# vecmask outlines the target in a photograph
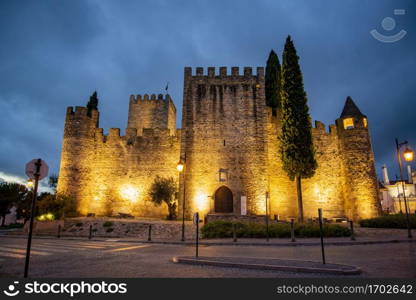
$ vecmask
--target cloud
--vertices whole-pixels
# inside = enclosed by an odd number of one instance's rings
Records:
[[[312,117],[329,125],[339,116],[346,97],[350,94],[364,113],[368,115],[378,170],[384,162],[394,171],[394,138],[406,139],[416,148],[416,127],[410,105],[416,90],[414,82],[416,36],[411,32],[416,26],[416,19],[410,14],[416,7],[412,1],[348,1],[255,1],[110,1],[0,1],[0,112],[0,170],[8,174],[24,175],[24,164],[31,159],[40,157],[47,161],[53,174],[58,172],[66,106],[85,105],[92,91],[97,90],[100,99],[101,125],[106,131],[111,127],[125,128],[127,123],[128,98],[130,94],[161,93],[168,81],[171,95],[178,109],[177,123],[180,127],[184,66],[254,66],[264,65],[271,47],[281,54],[285,37],[291,33],[298,51]],[[381,20],[388,16],[396,18],[397,29],[404,28],[409,34],[399,43],[385,44],[374,40],[368,32],[373,29],[381,30]],[[404,16],[393,16],[393,8],[404,8],[408,13]]]

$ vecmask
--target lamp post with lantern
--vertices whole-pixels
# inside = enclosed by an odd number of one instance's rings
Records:
[[[410,224],[409,215],[409,209],[407,203],[406,195],[405,190],[405,185],[403,177],[403,166],[400,148],[408,144],[407,140],[399,144],[397,137],[395,140],[396,144],[396,148],[398,159],[400,175],[401,183],[402,181],[403,196],[405,208],[408,233],[408,238],[412,238],[411,228]],[[406,146],[406,148],[403,152],[403,156],[405,160],[409,162],[413,160],[414,153],[413,152],[410,148]]]
[[[184,170],[185,169],[186,155],[184,159],[181,158],[177,165],[177,169],[180,174],[183,174],[182,178],[183,184],[183,188],[182,207],[182,234],[181,241],[185,241],[185,202],[186,196],[185,198],[186,192],[186,188]]]

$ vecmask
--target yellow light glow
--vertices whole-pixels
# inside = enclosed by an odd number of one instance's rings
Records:
[[[208,208],[208,199],[207,195],[201,192],[198,192],[195,199],[195,204],[197,211],[202,212],[206,211]]]
[[[27,183],[27,187],[30,188],[32,188],[34,184],[32,179],[29,179]]]
[[[46,217],[47,220],[54,220],[54,215],[51,213],[47,213],[45,217]]]
[[[125,185],[121,187],[120,191],[120,195],[124,200],[128,200],[132,202],[136,202],[138,200],[139,194],[139,190],[138,188],[131,185]]]
[[[365,128],[367,128],[368,124],[368,122],[367,118],[363,118],[363,123]]]
[[[352,118],[347,118],[343,120],[344,129],[349,129],[354,128],[354,119]]]
[[[408,148],[407,147],[403,153],[403,155],[406,161],[412,161],[413,159],[414,154],[412,150]]]
[[[180,163],[178,163],[177,168],[178,171],[181,172],[182,172],[184,168],[184,164]]]

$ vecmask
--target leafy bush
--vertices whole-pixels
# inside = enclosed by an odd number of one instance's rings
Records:
[[[393,214],[391,215],[381,216],[379,217],[361,220],[359,223],[361,227],[380,228],[407,228],[406,214]],[[412,228],[416,228],[416,215],[414,214],[410,214],[409,216],[410,224]]]
[[[202,236],[205,238],[231,238],[233,235],[233,222],[227,221],[215,221],[204,225],[201,229]],[[247,223],[235,222],[237,237],[244,238],[265,238],[267,235],[266,225],[258,223]],[[295,237],[320,237],[319,225],[315,223],[307,223],[305,224],[295,224]],[[337,224],[325,224],[323,228],[324,236],[327,237],[345,237],[351,235],[350,229],[344,226]],[[291,236],[290,225],[287,223],[269,224],[269,237],[274,238],[288,238]]]
[[[76,205],[75,199],[71,197],[61,194],[56,194],[42,193],[38,199],[37,208],[38,216],[46,215],[51,213],[55,219],[62,219],[66,217],[73,217],[77,216]]]
[[[22,223],[13,223],[11,224],[5,225],[5,226],[1,228],[5,229],[12,229],[17,228],[21,228],[25,225]]]
[[[111,221],[107,221],[103,223],[103,227],[109,227],[113,226],[114,223]]]
[[[110,233],[115,229],[111,228],[107,228],[106,232],[109,233]]]

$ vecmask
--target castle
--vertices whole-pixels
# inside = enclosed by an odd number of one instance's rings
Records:
[[[238,67],[232,67],[230,74],[226,67],[220,67],[218,73],[213,66],[206,69],[185,67],[183,99],[182,128],[176,129],[176,108],[169,95],[144,95],[130,96],[128,120],[125,136],[120,136],[120,128],[111,128],[107,136],[99,126],[99,112],[95,109],[89,114],[86,107],[67,108],[58,187],[58,192],[67,194],[77,199],[79,212],[83,214],[107,215],[113,213],[128,213],[136,216],[163,217],[168,213],[165,206],[157,207],[150,201],[148,191],[156,176],[173,177],[179,181],[178,209],[181,214],[184,201],[187,219],[196,211],[203,217],[230,216],[243,218],[268,214],[283,219],[297,216],[297,201],[295,182],[289,180],[282,168],[279,151],[279,133],[282,127],[278,111],[275,116],[265,102],[265,80],[263,67],[258,67],[254,74],[251,67],[245,67],[241,75]],[[304,218],[313,218],[317,216],[317,209],[322,207],[325,218],[347,218],[356,220],[376,216],[379,212],[377,182],[367,117],[363,115],[349,96],[341,115],[327,131],[323,123],[316,121],[312,131],[318,167],[313,178],[302,180]],[[179,173],[176,166],[180,160],[186,164],[183,172]]]

